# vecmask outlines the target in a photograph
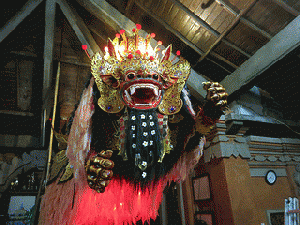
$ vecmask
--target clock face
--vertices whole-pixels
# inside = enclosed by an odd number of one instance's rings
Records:
[[[275,183],[277,178],[277,176],[275,172],[271,170],[267,172],[266,177],[266,182],[271,185]]]

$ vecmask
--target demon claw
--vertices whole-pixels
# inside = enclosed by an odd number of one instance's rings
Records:
[[[225,90],[225,89],[222,85],[217,82],[203,82],[203,89],[207,91],[207,100],[211,102],[214,106],[216,106],[221,110],[225,109],[225,108],[227,104],[227,99],[228,95]]]
[[[218,106],[226,106],[227,105],[227,101],[226,100],[222,100],[220,101],[215,105]]]
[[[85,167],[87,174],[87,179],[89,187],[93,189],[99,193],[103,193],[113,175],[113,173],[111,169],[114,167],[114,162],[108,159],[112,156],[113,151],[109,150],[103,150],[98,154],[94,156],[91,157],[86,163]]]

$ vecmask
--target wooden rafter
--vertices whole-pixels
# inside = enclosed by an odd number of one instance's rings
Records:
[[[273,36],[267,32],[259,28],[254,24],[248,20],[242,17],[241,16],[240,21],[252,29],[263,35],[265,37],[269,39],[271,39]]]
[[[59,5],[63,13],[64,14],[74,30],[77,37],[81,43],[82,45],[86,45],[88,46],[87,50],[90,56],[94,55],[97,52],[101,52],[101,51],[84,22],[77,14],[68,4],[65,0],[56,0]]]
[[[213,63],[214,64],[215,64],[220,67],[229,74],[231,74],[231,71],[230,71],[223,66],[222,66],[215,61],[209,58],[207,58],[205,59]]]
[[[173,0],[171,1],[175,4],[186,13],[193,18],[196,16],[198,18],[197,21],[200,19],[199,23],[203,24],[203,22],[208,26],[208,31],[210,32],[217,37],[217,39],[213,46],[212,45],[208,51],[208,53],[209,53],[214,46],[221,41],[222,41],[229,46],[230,46],[241,53],[242,54],[249,58],[252,56],[250,55],[241,49],[237,46],[228,42],[225,38],[224,34],[228,32],[228,28],[223,34],[216,35],[216,32],[213,32],[214,30],[208,25],[203,21],[201,23],[201,19],[198,17],[191,11],[181,3],[177,0]],[[239,20],[245,24],[269,39],[271,39],[273,35],[271,35],[265,31],[259,28],[254,24],[248,20],[242,17],[246,13],[243,13],[240,17],[240,12],[235,8],[231,6],[229,6],[226,2],[222,0],[218,0],[217,3],[222,5],[225,9],[234,15],[239,19],[234,21],[231,26],[228,27],[232,28]],[[200,57],[199,62],[203,60],[208,54],[205,53],[201,55],[201,59]],[[252,6],[254,3],[253,1]]]
[[[239,68],[238,67],[238,66],[231,62],[226,59],[218,54],[214,52],[211,52],[210,54],[215,57],[223,61],[228,64],[235,69]]]
[[[231,23],[224,31],[216,40],[209,48],[201,57],[196,63],[195,65],[196,65],[204,59],[212,50],[220,41],[222,41],[229,31],[233,29],[238,22],[239,22],[241,17],[247,13],[253,6],[255,2],[254,2],[246,9],[241,11],[240,14],[236,16],[236,17]]]
[[[300,34],[300,16],[298,16],[281,31],[277,34],[265,45],[258,50],[250,59],[245,62],[234,72],[229,76],[225,77],[225,78],[221,83],[226,89],[229,95],[231,95],[247,86],[250,82],[261,74],[265,71],[276,62],[284,57],[296,48],[300,46],[300,42],[299,38]]]
[[[232,14],[236,15],[236,16],[240,14],[240,12],[238,8],[231,4],[230,3],[228,0],[226,2],[223,0],[216,0],[216,4],[217,3],[223,6],[225,10],[226,10]]]
[[[263,30],[256,26],[256,25],[245,18],[241,16],[240,21],[250,27],[254,30],[258,32],[269,39],[271,39],[273,36],[267,32]],[[240,11],[233,8],[226,3],[222,0],[218,0],[219,3],[223,5],[223,7],[232,13],[233,15],[238,16],[240,13]],[[258,0],[254,0],[251,5],[253,5],[254,6],[257,1]]]
[[[247,57],[249,58],[253,55],[251,55],[241,49],[235,45],[224,39],[222,39],[222,43],[223,42],[227,45],[241,53]]]
[[[107,24],[118,33],[121,29],[123,29],[129,33],[132,33],[132,28],[136,25],[125,16],[121,14],[118,10],[111,6],[106,1],[102,0],[78,0],[76,1],[80,4],[86,9],[93,15],[100,20]]]
[[[43,104],[42,113],[43,111],[42,118],[41,126],[42,132],[42,146],[46,145],[45,144],[45,126],[46,122],[49,117],[52,106],[51,103],[51,94],[52,88],[51,90],[52,76],[53,65],[54,43],[55,20],[56,0],[46,0],[45,23],[45,31],[44,54],[44,63],[43,86],[43,91],[42,96]]]
[[[300,15],[300,12],[294,9],[290,6],[285,3],[284,1],[280,0],[272,0],[273,2],[280,6],[288,12],[295,16],[296,16]]]
[[[254,30],[258,32],[269,39],[273,38],[272,37],[272,35],[271,35],[265,31],[259,28],[254,24],[245,18],[241,16],[240,21],[250,27]],[[240,11],[232,6],[229,6],[226,2],[222,0],[218,0],[217,3],[222,4],[222,5],[224,8],[235,16],[238,17],[240,13]],[[255,1],[251,4],[253,5],[255,2]]]
[[[31,12],[44,0],[29,0],[16,15],[3,26],[0,31],[0,43],[19,25],[27,16],[31,14]]]
[[[215,30],[208,24],[206,22],[196,15],[188,8],[179,1],[177,0],[172,0],[173,3],[188,15],[196,22],[200,25],[207,30],[216,37],[219,37],[220,35],[220,33]]]
[[[134,5],[135,0],[129,0],[126,6],[125,12],[125,16],[128,17],[131,9],[132,9],[133,3]]]
[[[145,7],[141,4],[137,2],[134,3],[145,12],[150,15],[151,15],[151,17],[158,21],[161,24],[168,30],[174,34],[177,37],[184,43],[190,47],[196,52],[200,55],[202,55],[204,52],[200,50],[197,46],[192,43],[187,39],[179,32],[174,29],[163,20],[159,18],[159,17],[154,14],[150,12],[150,10]]]

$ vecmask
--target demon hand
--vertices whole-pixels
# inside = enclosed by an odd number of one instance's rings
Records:
[[[205,107],[204,105],[205,110],[205,114],[210,116],[212,119],[219,118],[223,113],[227,105],[227,98],[228,94],[226,93],[225,89],[222,85],[217,82],[204,82],[203,84],[203,88],[207,91],[206,102]]]
[[[99,193],[103,193],[105,190],[105,188],[109,183],[111,179],[113,174],[112,169],[114,166],[114,162],[109,159],[112,155],[113,152],[110,150],[104,150],[102,151],[96,155],[90,157],[87,161],[85,167],[87,173],[87,177],[88,185]]]

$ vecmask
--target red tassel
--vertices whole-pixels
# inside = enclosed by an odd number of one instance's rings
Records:
[[[91,60],[89,53],[87,51],[87,45],[82,45],[82,48],[85,52],[90,60]]]
[[[140,24],[136,24],[136,27],[139,31],[141,29],[141,25]]]

